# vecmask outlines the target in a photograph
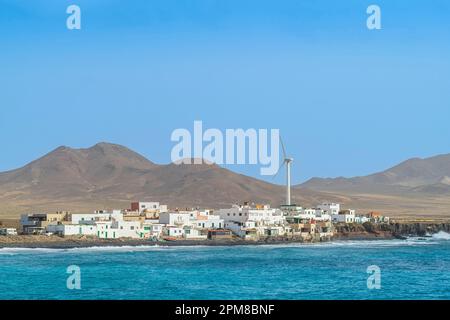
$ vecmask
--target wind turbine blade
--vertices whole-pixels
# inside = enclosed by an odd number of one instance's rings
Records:
[[[278,174],[283,166],[285,165],[285,161],[283,160],[282,164],[280,165],[276,173],[275,174],[274,176],[273,174],[272,180],[276,180],[275,179],[278,175]]]
[[[283,141],[282,142],[281,134],[279,138],[282,149],[283,155],[283,160],[287,158],[287,156]]]

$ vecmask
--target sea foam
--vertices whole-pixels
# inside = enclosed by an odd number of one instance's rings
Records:
[[[262,250],[273,249],[292,248],[305,249],[313,247],[318,248],[343,247],[368,248],[389,247],[414,246],[432,245],[444,240],[450,240],[450,234],[442,231],[441,231],[429,237],[425,238],[417,237],[410,237],[404,240],[394,239],[390,240],[340,240],[327,242],[311,243],[289,243],[267,244],[251,246],[246,245],[226,246],[209,246],[205,245],[189,246],[166,246],[157,244],[153,245],[129,246],[130,245],[120,246],[97,246],[87,247],[65,248],[26,248],[20,247],[0,248],[0,255],[35,254],[68,253],[81,253],[85,254],[101,252],[105,253],[136,252],[159,251],[173,251],[202,250],[221,250],[236,247],[249,247]]]
[[[440,231],[437,233],[432,235],[432,238],[438,240],[450,240],[450,234],[446,232],[442,231]]]

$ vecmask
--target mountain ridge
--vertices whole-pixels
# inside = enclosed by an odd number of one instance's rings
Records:
[[[314,190],[339,191],[337,190],[356,191],[372,190],[378,187],[390,192],[394,189],[399,190],[417,192],[425,191],[429,193],[433,191],[425,187],[441,184],[440,192],[444,191],[446,185],[450,193],[450,154],[441,154],[426,158],[412,158],[402,162],[386,170],[364,176],[359,176],[348,178],[343,177],[331,178],[319,178],[315,177],[295,187],[302,187]]]
[[[14,216],[29,211],[43,211],[66,210],[77,212],[85,212],[97,209],[128,208],[131,201],[146,200],[159,201],[168,205],[172,208],[200,207],[219,208],[246,201],[257,203],[266,203],[276,206],[284,203],[285,191],[284,187],[231,171],[215,164],[156,164],[132,150],[120,145],[103,142],[87,148],[71,148],[67,146],[59,147],[20,168],[0,173],[0,216]],[[450,158],[441,154],[429,163],[425,159],[410,159],[385,171],[364,177],[326,179],[316,178],[292,189],[292,202],[304,206],[313,206],[324,201],[341,202],[344,206],[363,211],[380,210],[393,215],[408,215],[429,214],[429,207],[436,209],[433,214],[444,216],[450,214],[450,202],[447,190],[450,185]]]
[[[217,207],[246,201],[261,202],[279,205],[284,201],[284,187],[233,172],[214,164],[155,164],[141,155],[123,146],[103,142],[88,148],[75,149],[65,146],[61,146],[20,168],[0,173],[0,200],[11,206],[15,204],[32,203],[31,208],[46,208],[45,204],[60,203],[59,209],[70,209],[82,206],[83,202],[92,203],[91,207],[98,205],[112,206],[118,203],[123,204],[133,200],[154,200],[169,204],[173,207],[189,207],[200,206]],[[319,193],[306,191],[307,197],[317,198]],[[306,201],[304,194],[292,197],[298,201]],[[67,208],[64,203],[68,203]]]

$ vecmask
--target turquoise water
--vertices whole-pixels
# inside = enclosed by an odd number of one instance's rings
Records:
[[[140,247],[60,249],[0,249],[0,299],[450,299],[450,243],[448,234],[442,233],[428,239],[361,241],[347,241],[308,245],[285,245],[218,247]],[[81,271],[81,290],[67,290],[66,281],[69,276],[66,272],[69,265],[78,265]],[[367,289],[367,268],[371,265],[377,265],[381,271],[381,289]]]

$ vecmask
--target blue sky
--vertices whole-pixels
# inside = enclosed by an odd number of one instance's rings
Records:
[[[107,0],[50,1],[0,0],[0,171],[21,166],[60,145],[87,147],[101,141],[123,144],[141,153],[157,163],[169,163],[172,145],[170,134],[176,128],[192,128],[194,120],[201,120],[207,128],[279,128],[289,152],[294,157],[293,180],[296,184],[314,176],[326,177],[363,175],[384,169],[408,158],[429,156],[450,152],[450,2],[443,0],[376,1],[288,0],[283,1],[253,0],[139,0],[131,1]],[[366,8],[375,2],[382,9],[382,31],[369,31],[366,27]],[[82,12],[82,30],[66,30],[66,7],[71,4],[80,5]],[[259,166],[230,166],[233,170],[258,177]]]

